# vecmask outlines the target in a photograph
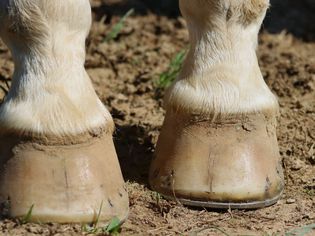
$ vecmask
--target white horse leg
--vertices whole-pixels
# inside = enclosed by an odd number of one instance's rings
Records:
[[[255,53],[259,28],[265,15],[269,0],[180,0],[181,11],[187,22],[190,35],[191,47],[180,75],[170,89],[166,98],[167,113],[157,147],[156,157],[153,161],[150,173],[150,183],[153,189],[168,197],[177,199],[189,205],[224,208],[254,208],[267,206],[275,203],[279,198],[284,186],[282,166],[276,136],[276,117],[278,110],[278,104],[275,98],[266,85],[261,74]]]
[[[0,201],[9,203],[9,213],[11,217],[22,217],[33,206],[31,221],[50,222],[93,222],[101,212],[99,221],[107,221],[116,215],[121,221],[126,218],[128,211],[128,198],[112,139],[114,125],[110,115],[97,96],[84,68],[85,54],[85,41],[91,25],[91,12],[89,0],[5,0],[0,2],[0,35],[11,51],[15,65],[12,86],[0,109],[0,169]]]

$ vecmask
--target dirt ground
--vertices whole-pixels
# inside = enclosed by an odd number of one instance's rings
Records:
[[[164,114],[162,106],[163,89],[158,89],[156,83],[159,75],[167,69],[172,58],[182,49],[188,46],[188,37],[184,22],[178,13],[176,1],[134,0],[122,5],[121,0],[92,1],[94,22],[87,43],[87,54],[86,67],[98,94],[113,116],[117,129],[114,135],[115,144],[130,196],[130,217],[121,229],[121,235],[291,235],[303,235],[303,227],[315,223],[315,40],[314,15],[315,5],[313,0],[295,1],[286,1],[286,5],[280,0],[272,1],[273,6],[268,15],[259,39],[260,43],[258,56],[263,74],[267,83],[279,99],[281,110],[278,129],[279,144],[285,170],[286,188],[281,200],[275,205],[265,209],[245,211],[241,210],[215,211],[210,209],[188,208],[173,202],[158,198],[156,193],[150,191],[147,180],[149,164],[153,154]],[[20,224],[17,220],[3,219],[0,222],[0,235],[85,235],[80,225],[36,224]],[[0,41],[0,84],[4,89],[9,84],[13,71],[13,64],[7,48]],[[124,13],[133,7],[137,12],[129,17],[117,39],[105,43],[105,38]],[[296,228],[300,229],[299,234],[288,233]],[[314,230],[307,235],[315,235]]]

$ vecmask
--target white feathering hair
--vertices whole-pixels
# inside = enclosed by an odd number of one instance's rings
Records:
[[[0,16],[4,26],[0,30],[0,36],[11,50],[15,66],[11,89],[0,108],[0,124],[2,131],[9,130],[17,132],[24,132],[59,135],[74,135],[90,131],[100,127],[107,126],[113,130],[113,122],[109,113],[97,96],[84,67],[85,55],[85,41],[91,25],[91,8],[88,0],[3,0],[0,3]]]
[[[264,80],[260,71],[256,54],[258,33],[262,22],[269,4],[269,0],[180,0],[181,11],[187,22],[190,38],[190,49],[184,62],[182,70],[177,79],[170,88],[167,93],[165,100],[166,108],[171,107],[176,110],[183,110],[187,112],[208,115],[212,117],[234,114],[264,112],[268,114],[269,112],[276,113],[278,110],[278,103],[276,97],[271,93]]]

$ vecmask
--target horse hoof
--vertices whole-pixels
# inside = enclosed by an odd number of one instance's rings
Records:
[[[274,116],[268,117],[262,114],[253,114],[233,116],[219,118],[213,121],[199,117],[190,116],[168,111],[157,146],[156,156],[152,164],[150,172],[150,183],[152,188],[168,198],[175,199],[187,205],[216,208],[236,208],[240,209],[259,208],[269,206],[277,202],[283,190],[284,184],[283,171],[278,149],[276,134],[276,122]]]
[[[1,166],[0,179],[0,200],[7,208],[9,217],[20,218],[31,212],[29,219],[32,222],[81,223],[106,222],[117,216],[122,223],[127,218],[129,206],[128,197],[112,140],[111,133],[104,132],[96,136],[87,134],[79,137],[65,139],[65,138],[44,137],[36,138],[34,136],[2,135],[0,149],[0,162]]]

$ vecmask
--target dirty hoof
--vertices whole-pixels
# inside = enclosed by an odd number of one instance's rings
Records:
[[[104,132],[96,136],[88,134],[73,138],[64,138],[42,137],[36,138],[32,136],[2,135],[0,149],[0,162],[1,166],[0,179],[0,201],[7,207],[9,217],[24,217],[33,205],[30,221],[35,222],[80,223],[87,223],[95,221],[100,211],[99,222],[106,222],[117,216],[123,222],[128,214],[128,198],[123,179],[110,133]]]
[[[188,205],[217,208],[259,208],[268,206],[276,203],[282,193],[284,184],[282,167],[277,144],[275,118],[260,114],[242,115],[218,118],[214,121],[192,116],[188,116],[168,111],[157,146],[156,156],[152,164],[150,172],[150,183],[152,188],[168,198],[176,199],[184,204]]]

